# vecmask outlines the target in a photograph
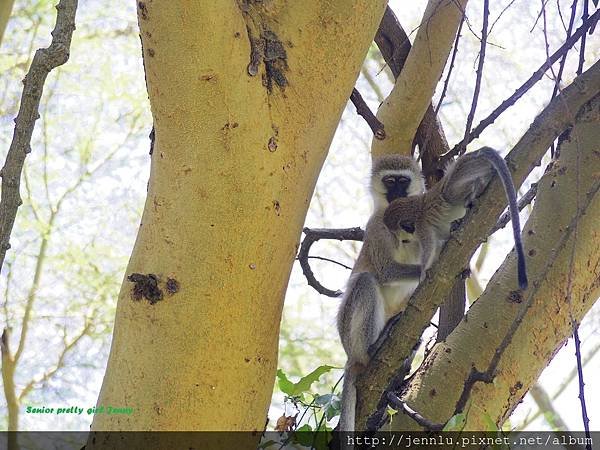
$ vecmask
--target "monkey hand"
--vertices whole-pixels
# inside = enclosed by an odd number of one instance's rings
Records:
[[[405,197],[393,200],[388,206],[384,212],[383,221],[385,225],[390,231],[394,232],[402,229],[411,234],[415,232],[415,199]]]

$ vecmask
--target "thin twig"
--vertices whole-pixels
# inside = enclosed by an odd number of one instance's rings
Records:
[[[577,75],[581,74],[583,70],[583,65],[585,61],[585,57],[586,39],[587,35],[585,33],[581,39],[580,51],[579,56],[579,61],[577,71],[576,70]],[[583,4],[582,21],[586,21],[589,16],[589,0],[583,0]]]
[[[581,343],[578,331],[579,324],[575,321],[573,321],[573,327],[574,329],[573,334],[574,338],[576,359],[577,363],[578,383],[579,393],[578,397],[581,405],[582,421],[583,421],[586,438],[586,450],[592,450],[591,443],[591,437],[589,424],[590,420],[588,415],[587,410],[584,388],[585,385],[583,375],[583,369],[581,353]]]
[[[562,80],[562,76],[564,69],[568,53],[565,53],[562,57],[559,64],[558,74],[553,77],[555,82],[552,93],[551,98],[554,98],[560,90],[560,84]],[[576,13],[577,5],[578,0],[573,0],[571,7],[571,13],[568,26],[566,30],[566,36],[568,40],[572,32],[575,17]],[[555,143],[553,142],[550,149],[551,157],[554,158],[555,156]],[[548,46],[546,34],[546,29],[544,28],[545,37],[546,41],[546,51],[548,57]],[[585,40],[586,35],[584,32],[582,39]]]
[[[419,425],[423,427],[428,431],[440,431],[444,428],[444,424],[438,423],[431,421],[412,409],[395,394],[392,392],[387,392],[387,398],[391,405],[408,416],[412,419]]]
[[[559,90],[565,65],[567,57],[567,53],[564,53],[560,61],[559,66],[558,73],[555,80],[555,83],[552,94],[552,99],[556,96]],[[566,33],[567,40],[571,35],[574,23],[576,13],[576,9],[578,0],[573,0],[571,7],[571,13],[568,26]],[[587,17],[583,17],[584,24]],[[585,37],[585,32],[582,36]]]
[[[444,83],[442,91],[440,97],[439,101],[435,109],[435,115],[437,116],[442,104],[446,94],[449,85],[449,81],[453,70],[456,57],[458,51],[462,28],[464,24],[465,20],[465,16],[463,14],[457,33],[453,47],[453,52],[451,58],[449,67]]]
[[[358,90],[354,88],[350,97],[350,99],[356,108],[357,114],[364,118],[364,119],[371,129],[376,139],[382,140],[386,137],[384,129],[384,125],[379,121],[370,109],[363,98]]]
[[[484,0],[483,7],[483,15],[482,34],[480,46],[478,65],[476,73],[476,78],[473,96],[471,106],[466,123],[464,136],[459,148],[458,153],[459,155],[465,153],[467,144],[467,140],[469,136],[477,106],[483,73],[483,68],[487,43],[488,33],[489,7],[489,0]]]
[[[515,103],[520,98],[536,83],[540,80],[548,69],[552,65],[580,39],[583,34],[593,27],[600,17],[600,10],[597,10],[594,14],[584,21],[584,23],[574,32],[572,36],[565,41],[563,45],[540,66],[537,71],[514,92],[510,97],[505,100],[489,115],[484,119],[470,132],[467,140],[464,144],[466,145],[475,139],[507,109]],[[453,157],[457,155],[462,141],[442,157],[442,164],[449,162]]]
[[[517,0],[513,0],[508,4],[506,5],[491,25],[489,29],[489,35],[491,35],[494,28],[504,14]]]
[[[350,267],[340,262],[329,258],[317,256],[308,256],[308,259],[315,259],[324,261],[332,263],[340,266],[346,269],[351,270],[352,270],[352,267]]]
[[[67,355],[78,343],[84,336],[88,335],[92,328],[92,322],[88,317],[83,328],[70,342],[66,342],[60,354],[54,367],[46,372],[39,378],[30,380],[28,384],[23,389],[19,395],[19,403],[26,398],[26,397],[35,386],[36,384],[45,383],[55,375],[60,369],[64,367],[64,363]]]
[[[3,264],[7,250],[10,248],[10,237],[18,209],[22,202],[19,192],[21,174],[26,156],[31,150],[31,139],[36,120],[39,118],[39,106],[46,78],[51,70],[67,62],[69,54],[72,35],[75,28],[75,17],[78,0],[61,0],[56,7],[57,11],[56,25],[52,33],[52,40],[49,47],[37,50],[34,57],[30,68],[24,80],[24,86],[19,111],[15,120],[15,126],[12,141],[3,167],[0,171],[2,179],[2,189],[0,201],[0,270]]]
[[[581,352],[581,342],[579,336],[579,325],[573,316],[572,305],[572,289],[574,270],[574,262],[578,233],[578,223],[575,223],[573,231],[574,236],[569,261],[569,269],[567,289],[567,296],[569,307],[569,316],[573,331],[578,378],[579,398],[581,407],[582,419],[587,440],[586,445],[586,450],[592,450],[591,443],[591,439],[585,394],[585,385],[583,375],[583,370]],[[580,210],[580,197],[581,191],[580,184],[581,172],[580,149],[578,136],[576,134],[575,138],[577,171],[576,176],[576,188],[575,192],[576,200],[576,209]],[[579,55],[579,68],[583,67],[583,50]],[[582,37],[582,46],[584,45],[585,37],[585,33]],[[580,75],[581,71],[576,74]]]
[[[356,228],[336,229],[316,229],[304,228],[303,231],[305,235],[300,247],[297,258],[309,285],[321,294],[331,297],[338,297],[342,295],[342,291],[338,290],[334,291],[325,287],[316,279],[308,261],[310,248],[316,242],[322,239],[333,240],[347,240],[362,241],[364,236],[364,232],[361,228],[355,227]]]

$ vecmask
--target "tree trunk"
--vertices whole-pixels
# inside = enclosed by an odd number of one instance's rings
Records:
[[[167,2],[137,1],[148,90],[155,127],[148,195],[139,232],[119,298],[112,347],[98,406],[133,407],[132,415],[95,414],[91,430],[264,430],[277,362],[279,326],[284,295],[305,215],[317,178],[335,130],[385,7],[385,0],[318,1],[222,2],[172,0]]]
[[[14,0],[1,0],[0,3],[0,44],[2,43],[3,37],[9,20],[11,15],[14,3]]]

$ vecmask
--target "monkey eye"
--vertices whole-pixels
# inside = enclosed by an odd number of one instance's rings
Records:
[[[391,176],[387,176],[382,179],[382,181],[386,187],[390,187],[395,185],[396,183],[395,177]]]
[[[411,182],[411,178],[406,176],[392,175],[388,175],[388,176],[383,177],[382,181],[386,187],[392,187],[398,184],[399,185],[405,185],[410,183]]]

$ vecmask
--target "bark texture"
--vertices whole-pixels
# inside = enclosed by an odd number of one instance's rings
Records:
[[[315,0],[300,2],[286,0],[221,2],[175,0],[167,2],[137,1],[148,89],[154,120],[155,138],[147,200],[140,229],[120,295],[110,358],[98,405],[132,406],[135,412],[129,416],[97,414],[91,429],[97,430],[263,430],[277,363],[279,325],[284,295],[309,201],[333,134],[381,18],[386,1],[361,0],[326,2]]]

